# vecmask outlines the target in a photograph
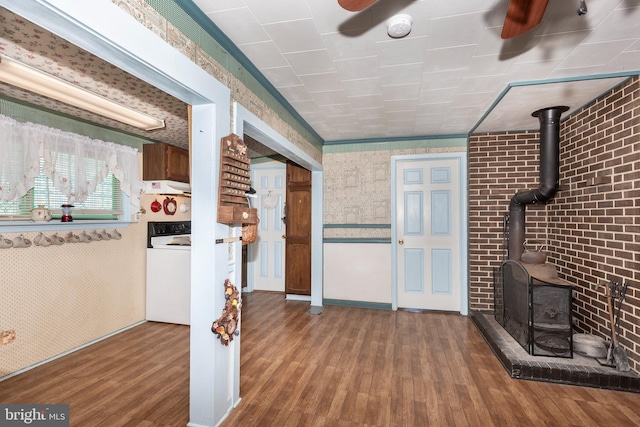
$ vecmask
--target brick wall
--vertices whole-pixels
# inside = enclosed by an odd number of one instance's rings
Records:
[[[561,277],[575,284],[576,296],[574,311],[578,331],[608,337],[610,328],[606,303],[600,282],[625,281],[630,285],[621,312],[621,343],[627,350],[632,368],[638,372],[640,364],[640,81],[637,77],[611,91],[563,121],[560,134],[560,192],[549,204],[540,206],[528,205],[526,216],[526,238],[548,243],[549,261],[557,266]],[[493,270],[506,255],[503,239],[503,214],[508,211],[509,200],[516,191],[537,188],[539,182],[538,167],[539,132],[506,132],[471,135],[469,143],[470,310],[486,311],[493,309]]]

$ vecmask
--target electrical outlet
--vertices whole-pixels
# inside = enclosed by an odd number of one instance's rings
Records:
[[[0,346],[2,345],[6,345],[11,343],[15,340],[16,334],[14,330],[9,330],[5,331],[0,332]]]
[[[573,326],[577,326],[578,324],[578,319],[575,317],[573,317],[572,320]]]

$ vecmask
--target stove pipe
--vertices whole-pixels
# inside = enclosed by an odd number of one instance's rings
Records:
[[[509,208],[509,223],[508,260],[519,261],[524,250],[525,234],[525,212],[527,204],[545,203],[553,198],[558,191],[559,183],[559,142],[560,120],[561,114],[570,108],[565,106],[555,106],[535,111],[532,116],[538,118],[540,123],[540,184],[538,189],[518,192],[512,197]]]

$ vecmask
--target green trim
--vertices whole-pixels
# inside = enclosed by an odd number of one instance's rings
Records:
[[[409,139],[397,139],[392,140],[388,139],[384,142],[355,142],[340,144],[332,144],[327,141],[323,147],[323,154],[346,153],[356,153],[370,151],[385,151],[409,149],[434,148],[467,148],[468,142],[466,134],[464,137],[453,137],[449,138],[433,137],[435,138],[426,137],[422,139],[417,139],[413,137]]]
[[[273,109],[275,113],[293,127],[315,147],[321,149],[324,141],[317,133],[300,115],[247,57],[226,35],[218,26],[214,24],[192,0],[144,0],[169,22],[177,28],[187,37],[199,46],[257,96]]]
[[[352,228],[361,229],[390,229],[392,224],[324,224],[323,227],[325,229],[354,229]]]
[[[392,310],[392,303],[380,303],[361,301],[342,300],[332,299],[328,299],[324,298],[323,301],[323,305],[338,306],[347,307],[364,308],[377,309]]]
[[[344,243],[351,244],[355,243],[376,244],[391,244],[391,238],[324,238],[322,242],[327,244],[338,243]]]

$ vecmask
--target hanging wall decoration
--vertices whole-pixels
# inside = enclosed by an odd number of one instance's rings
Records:
[[[233,337],[239,335],[239,329],[241,301],[239,293],[235,285],[233,285],[229,279],[226,279],[224,283],[225,293],[225,305],[223,309],[222,314],[218,319],[213,322],[211,329],[213,333],[217,335],[223,345],[227,346],[229,342],[233,340]]]

